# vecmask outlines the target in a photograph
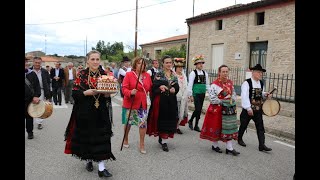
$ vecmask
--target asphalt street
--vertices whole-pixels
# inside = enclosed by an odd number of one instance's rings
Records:
[[[139,139],[138,127],[132,126],[129,136],[129,148],[124,148],[120,151],[121,144],[123,136],[123,126],[121,123],[121,98],[117,95],[113,100],[113,108],[114,122],[112,142],[112,150],[117,160],[106,162],[106,167],[114,176],[107,179],[127,180],[149,180],[154,179],[159,180],[166,179],[191,180],[195,179],[205,180],[209,179],[226,180],[291,180],[295,171],[295,149],[294,142],[289,142],[272,136],[266,135],[266,145],[274,150],[270,152],[260,152],[258,149],[258,139],[255,131],[249,129],[243,138],[248,147],[239,146],[234,140],[234,148],[242,154],[234,156],[225,153],[226,145],[219,141],[219,146],[224,152],[220,154],[211,150],[211,141],[199,139],[199,132],[192,131],[186,126],[180,128],[184,135],[175,134],[174,139],[170,139],[168,143],[169,152],[164,152],[157,140],[157,138],[146,135],[145,142],[146,154],[141,154],[138,149]],[[34,124],[34,139],[28,140],[25,132],[25,179],[30,180],[77,180],[100,179],[97,174],[98,168],[97,163],[94,163],[94,172],[88,172],[85,168],[85,162],[64,153],[65,142],[64,139],[64,132],[71,114],[72,104],[64,104],[61,106],[54,106],[54,110],[52,116],[44,120],[44,129],[38,130]],[[204,116],[202,114],[199,126],[201,129]]]

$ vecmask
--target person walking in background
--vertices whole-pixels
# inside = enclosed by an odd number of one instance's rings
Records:
[[[74,80],[76,77],[76,70],[73,66],[73,64],[74,63],[70,62],[66,65],[68,66],[64,68],[64,80],[65,96],[65,101],[67,104],[70,100],[71,105],[72,103],[73,105],[74,101],[71,95],[72,93],[73,86],[74,82]]]
[[[52,88],[52,81],[50,77],[50,84],[49,86],[50,88],[50,95],[49,102],[52,102],[53,93]],[[49,76],[50,76],[50,73],[52,68],[48,65],[46,67],[47,72],[48,70]]]
[[[188,84],[186,75],[185,74],[183,71],[183,69],[185,66],[185,59],[183,58],[174,58],[174,65],[175,71],[178,81],[179,87],[179,91],[177,94],[178,115],[177,133],[179,134],[183,134],[181,130],[180,131],[179,126],[185,126],[188,120],[188,97],[187,84]]]
[[[52,80],[53,98],[53,100],[56,106],[58,103],[61,107],[62,97],[62,90],[64,78],[64,71],[60,67],[61,64],[58,62],[55,63],[55,68],[51,69],[50,75]]]
[[[131,126],[131,125],[135,125],[139,127],[140,141],[140,145],[139,149],[142,154],[145,154],[146,152],[144,144],[144,140],[146,132],[147,124],[146,120],[148,115],[147,106],[147,93],[151,90],[152,82],[150,76],[146,71],[146,63],[144,59],[140,57],[136,57],[133,61],[132,71],[127,72],[123,82],[123,86],[122,90],[124,95],[123,102],[123,106],[124,110],[122,112],[122,124],[124,124],[124,132],[127,128],[127,132],[125,137],[123,147],[129,148],[128,136]],[[129,118],[128,127],[127,126],[127,121],[132,102],[133,100],[133,105],[131,110],[131,114]],[[136,86],[137,82],[138,84],[137,89]],[[137,80],[139,76],[139,81]]]
[[[158,142],[161,144],[163,151],[169,152],[169,149],[167,143],[169,138],[174,138],[174,134],[177,128],[178,114],[177,99],[176,95],[179,91],[179,86],[178,82],[177,77],[172,69],[173,61],[171,57],[166,55],[162,58],[163,66],[163,70],[161,70],[157,73],[153,82],[152,90],[153,98],[149,111],[147,123],[147,133],[150,137],[152,135],[156,137],[159,136]]]
[[[30,116],[28,112],[28,107],[31,102],[35,104],[39,103],[41,94],[41,90],[40,86],[39,81],[36,74],[28,68],[28,60],[25,56],[25,112],[26,126],[26,130],[28,134],[28,139],[32,139],[34,138],[33,131],[33,117]]]
[[[152,82],[155,76],[155,74],[159,72],[159,64],[158,60],[154,59],[156,60],[152,60],[152,68],[147,71],[147,73],[149,73],[150,77],[151,75],[151,78]]]
[[[200,136],[201,139],[205,139],[213,142],[212,149],[213,150],[219,153],[223,153],[222,152],[218,145],[218,141],[220,140],[226,143],[226,154],[230,153],[236,157],[239,153],[233,147],[232,143],[232,139],[237,140],[238,138],[237,114],[236,105],[236,94],[234,89],[233,82],[228,78],[229,74],[229,68],[225,65],[221,65],[218,69],[218,78],[212,82],[209,90],[209,94],[210,104],[206,112],[206,113]]]
[[[114,76],[114,77],[118,78],[118,71],[119,71],[116,66],[116,64],[117,63],[113,62],[111,64],[111,70]]]
[[[118,76],[118,80],[120,87],[120,94],[122,98],[124,97],[122,89],[122,83],[124,78],[126,74],[126,72],[130,72],[131,70],[130,64],[131,60],[126,56],[124,58],[123,56],[122,64],[123,62],[123,67],[119,69]]]
[[[50,76],[47,70],[41,67],[42,61],[41,57],[34,57],[33,60],[33,65],[30,69],[35,72],[38,78],[41,90],[41,93],[40,100],[45,100],[49,101],[50,97],[51,97],[50,92]],[[43,128],[43,119],[39,118],[34,118],[34,119],[38,125],[38,128],[39,130]]]
[[[93,171],[93,161],[98,163],[99,168],[98,173],[98,177],[111,177],[112,175],[105,167],[105,160],[114,160],[116,159],[113,154],[111,148],[111,137],[113,136],[112,127],[112,123],[109,117],[109,112],[107,106],[107,98],[111,95],[107,93],[98,93],[96,90],[98,77],[99,78],[106,73],[100,67],[99,69],[101,53],[95,50],[91,50],[86,56],[88,67],[80,72],[74,82],[73,92],[72,95],[74,100],[74,104],[68,125],[65,132],[65,138],[66,144],[64,152],[66,154],[71,154],[79,159],[87,161],[86,170],[90,172]]]
[[[194,65],[196,66],[196,67],[195,71],[194,69],[189,75],[188,88],[189,95],[188,93],[189,98],[194,104],[195,109],[192,115],[190,120],[188,121],[189,127],[191,130],[195,130],[196,131],[201,132],[200,128],[198,126],[205,96],[206,92],[209,88],[209,82],[208,73],[203,70],[203,64],[205,63],[203,55],[199,55],[193,58]],[[193,119],[196,118],[195,126],[193,128]]]

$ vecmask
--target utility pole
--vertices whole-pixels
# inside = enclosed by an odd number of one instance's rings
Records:
[[[193,18],[194,16],[194,8],[195,0],[193,0]]]
[[[45,55],[46,53],[46,33],[45,35]]]
[[[86,39],[85,46],[86,44],[85,53],[87,53],[87,37],[86,35]]]
[[[138,56],[137,55],[137,34],[138,28],[137,30],[138,18],[138,0],[136,0],[136,15],[135,30],[135,44],[134,57]]]

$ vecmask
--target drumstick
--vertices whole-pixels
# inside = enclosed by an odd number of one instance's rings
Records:
[[[275,87],[268,93],[271,94],[276,90],[278,89]]]

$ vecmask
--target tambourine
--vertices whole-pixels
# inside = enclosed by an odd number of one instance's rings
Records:
[[[269,99],[265,101],[262,106],[262,110],[264,114],[270,117],[277,115],[280,112],[281,106],[278,100],[273,99]],[[276,88],[275,88],[269,93],[271,94],[276,90],[278,89]]]
[[[31,102],[28,106],[28,113],[31,117],[36,118],[46,119],[47,118],[51,116],[53,111],[53,106],[50,102],[46,102],[42,100],[40,100],[38,104],[35,104]]]

